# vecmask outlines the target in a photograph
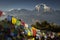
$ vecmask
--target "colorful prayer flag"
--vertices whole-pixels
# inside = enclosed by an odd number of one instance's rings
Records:
[[[11,21],[12,20],[12,16],[9,16],[8,14],[7,19],[9,21]]]
[[[16,22],[17,27],[18,26],[22,23],[18,20]]]
[[[36,28],[32,27],[33,36],[36,36]]]
[[[12,24],[16,24],[17,19],[14,17],[12,17]]]

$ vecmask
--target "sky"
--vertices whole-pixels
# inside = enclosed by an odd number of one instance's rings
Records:
[[[24,9],[34,9],[34,7],[38,4],[44,3],[45,4],[48,6],[49,6],[54,9],[59,10],[60,10],[60,0],[0,0],[0,10],[6,11],[10,9],[14,9],[12,8],[17,9],[17,8]]]

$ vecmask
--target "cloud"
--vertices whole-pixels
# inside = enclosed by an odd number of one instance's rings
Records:
[[[42,4],[39,4],[35,6],[36,10],[38,10],[39,13],[40,8],[43,6],[44,11],[43,9],[44,12],[50,11],[51,8],[45,4],[41,3]]]
[[[12,8],[7,11],[17,10],[20,10],[20,8]]]
[[[14,10],[12,7],[11,9],[7,10],[9,11]]]
[[[36,5],[35,7],[37,11],[38,9],[38,13],[40,9],[40,5]]]
[[[50,11],[50,7],[45,4],[41,4],[44,6],[44,12],[49,11]]]

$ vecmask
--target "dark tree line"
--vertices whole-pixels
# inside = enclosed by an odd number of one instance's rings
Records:
[[[47,30],[55,32],[60,32],[60,25],[58,25],[54,23],[49,23],[46,21],[42,21],[44,22],[39,23],[41,22],[35,22],[37,23],[30,25],[33,26],[38,29],[43,30]]]

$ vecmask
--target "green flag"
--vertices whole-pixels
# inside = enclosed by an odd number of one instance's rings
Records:
[[[18,25],[19,27],[21,23],[18,19],[16,22],[17,27]]]

